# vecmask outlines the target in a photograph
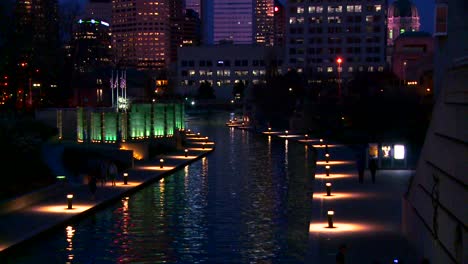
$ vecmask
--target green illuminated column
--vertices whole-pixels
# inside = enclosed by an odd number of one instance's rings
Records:
[[[164,120],[165,116],[164,109],[164,104],[154,104],[153,109],[153,128],[152,128],[154,132],[153,132],[156,137],[159,137],[164,136]]]
[[[76,111],[77,111],[77,141],[84,141],[84,128],[85,130],[84,121],[84,113],[83,108],[79,107]]]
[[[117,117],[118,113],[112,112],[107,112],[105,113],[104,114],[104,140],[107,142],[115,142],[117,139]]]
[[[92,141],[101,141],[102,137],[101,136],[101,113],[97,113],[93,112],[92,114],[91,112],[91,137],[90,137]]]
[[[166,136],[172,136],[174,133],[175,117],[174,104],[167,104],[166,107]]]

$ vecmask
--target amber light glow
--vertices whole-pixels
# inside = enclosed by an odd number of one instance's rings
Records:
[[[149,170],[160,171],[164,171],[171,170],[175,168],[175,166],[170,166],[164,165],[162,169],[161,166],[138,166],[134,168],[137,170]]]
[[[198,151],[209,151],[213,149],[214,148],[211,148],[207,147],[203,148],[199,147],[201,148],[191,148],[191,150]]]
[[[355,163],[351,161],[335,160],[333,161],[329,161],[328,163],[325,161],[317,161],[316,164],[319,165],[340,165],[353,164]]]
[[[327,146],[323,145],[315,144],[311,146],[314,146],[312,147],[319,148],[324,148]],[[329,149],[331,147],[339,147],[343,145],[333,144],[328,144]]]
[[[183,155],[170,155],[166,156],[167,158],[176,159],[193,159],[197,157],[198,156],[188,155],[187,153],[187,156]]]
[[[347,178],[351,178],[355,175],[352,174],[338,173],[330,173],[329,177],[328,175],[327,177],[325,173],[321,174],[317,174],[316,173],[315,178],[320,179],[338,179]]]
[[[90,204],[85,204],[79,203],[81,204],[74,204],[72,209],[67,209],[67,206],[66,206],[62,204],[58,205],[38,206],[34,208],[33,207],[33,211],[43,213],[48,213],[69,214],[73,214],[80,213],[87,210],[91,208],[93,206]]]
[[[303,137],[300,135],[291,135],[287,134],[289,135],[279,135],[279,137],[284,138],[294,138]]]
[[[342,222],[333,222],[333,228],[329,228],[326,221],[318,223],[310,223],[309,228],[309,233],[327,233],[332,234],[336,233],[340,234],[344,233],[367,232],[372,232],[379,231],[382,229],[377,226],[366,223],[362,223]]]
[[[372,195],[371,194],[363,193],[350,193],[338,192],[334,192],[329,196],[328,197],[326,192],[321,192],[317,193],[314,193],[312,196],[313,199],[318,200],[323,200],[321,199],[329,200],[348,199],[362,199],[372,197]],[[331,177],[327,177],[327,179],[329,178]]]

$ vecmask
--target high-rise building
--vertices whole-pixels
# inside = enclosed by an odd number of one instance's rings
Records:
[[[274,1],[270,0],[256,0],[254,5],[255,9],[254,29],[255,35],[255,43],[262,44],[268,46],[274,46],[274,27],[273,29],[274,21]]]
[[[285,41],[286,19],[284,7],[284,5],[281,1],[277,0],[275,0],[274,12],[273,33],[273,38],[274,38],[273,42],[275,46],[284,46],[285,42]]]
[[[182,46],[196,46],[200,44],[201,38],[201,21],[197,12],[191,9],[187,9],[185,14],[183,26],[182,31]]]
[[[204,43],[209,44],[217,44],[225,42],[231,42],[235,44],[249,44],[258,43],[262,45],[273,45],[274,0],[216,0],[210,1],[206,0],[202,2],[202,24],[203,22]]]
[[[393,46],[394,40],[401,34],[406,32],[410,32],[419,31],[420,27],[420,20],[417,8],[410,0],[396,0],[389,6],[388,11],[388,32],[387,45]]]
[[[20,43],[23,47],[17,47],[20,49],[24,48],[24,50],[20,50],[22,59],[30,63],[34,63],[36,67],[47,64],[47,58],[50,54],[51,49],[55,51],[59,44],[58,33],[58,11],[57,0],[18,0],[16,3],[15,14],[16,20],[15,31]]]
[[[74,27],[73,42],[74,69],[82,73],[95,71],[97,69],[106,67],[111,64],[111,41],[110,24],[105,21],[92,18],[86,19],[79,19]]]
[[[177,51],[178,47],[182,45],[183,39],[183,32],[185,8],[184,7],[183,1],[177,0],[168,0],[170,16],[169,15],[170,27],[170,61],[174,63],[177,59]]]
[[[339,2],[330,0],[324,0],[319,2],[301,1],[288,1],[286,7],[287,26],[286,37],[286,51],[287,65],[291,68],[295,68],[300,72],[327,74],[331,76],[336,76],[341,72],[341,78],[345,78],[356,72],[366,71],[371,72],[384,70],[385,62],[386,24],[385,12],[386,8],[386,0],[365,1],[357,0],[351,0]]]
[[[201,17],[201,0],[186,0],[185,3],[185,8],[187,9],[191,9],[198,13],[199,17]]]
[[[105,21],[110,23],[112,20],[112,1],[110,0],[90,0],[85,7],[85,9],[83,17],[86,18],[93,18],[99,20]]]
[[[161,69],[167,67],[170,61],[170,20],[169,1],[125,0],[113,0],[112,5],[112,38],[115,55],[117,59],[117,64],[134,67],[141,69]]]

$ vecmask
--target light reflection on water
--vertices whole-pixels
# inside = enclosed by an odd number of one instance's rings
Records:
[[[213,116],[205,120],[194,120],[188,124],[192,130],[201,132],[217,142],[215,152],[168,177],[151,185],[140,191],[74,224],[73,246],[71,250],[63,231],[46,235],[39,243],[35,242],[10,256],[14,263],[65,263],[73,253],[72,263],[263,263],[302,263],[305,256],[308,236],[311,201],[313,166],[312,153],[306,153],[307,148],[294,143],[227,128],[224,124],[228,114]]]

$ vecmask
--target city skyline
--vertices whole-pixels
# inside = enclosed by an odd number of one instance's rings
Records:
[[[420,30],[423,31],[431,33],[435,32],[434,31],[434,16],[435,0],[428,1],[426,0],[410,0],[417,6],[421,19],[421,26]],[[86,3],[90,1],[88,0],[59,0],[60,3],[72,2],[76,1],[80,2],[82,6]],[[390,0],[388,4],[390,4],[397,0]],[[288,0],[280,0],[280,2],[284,3]]]

